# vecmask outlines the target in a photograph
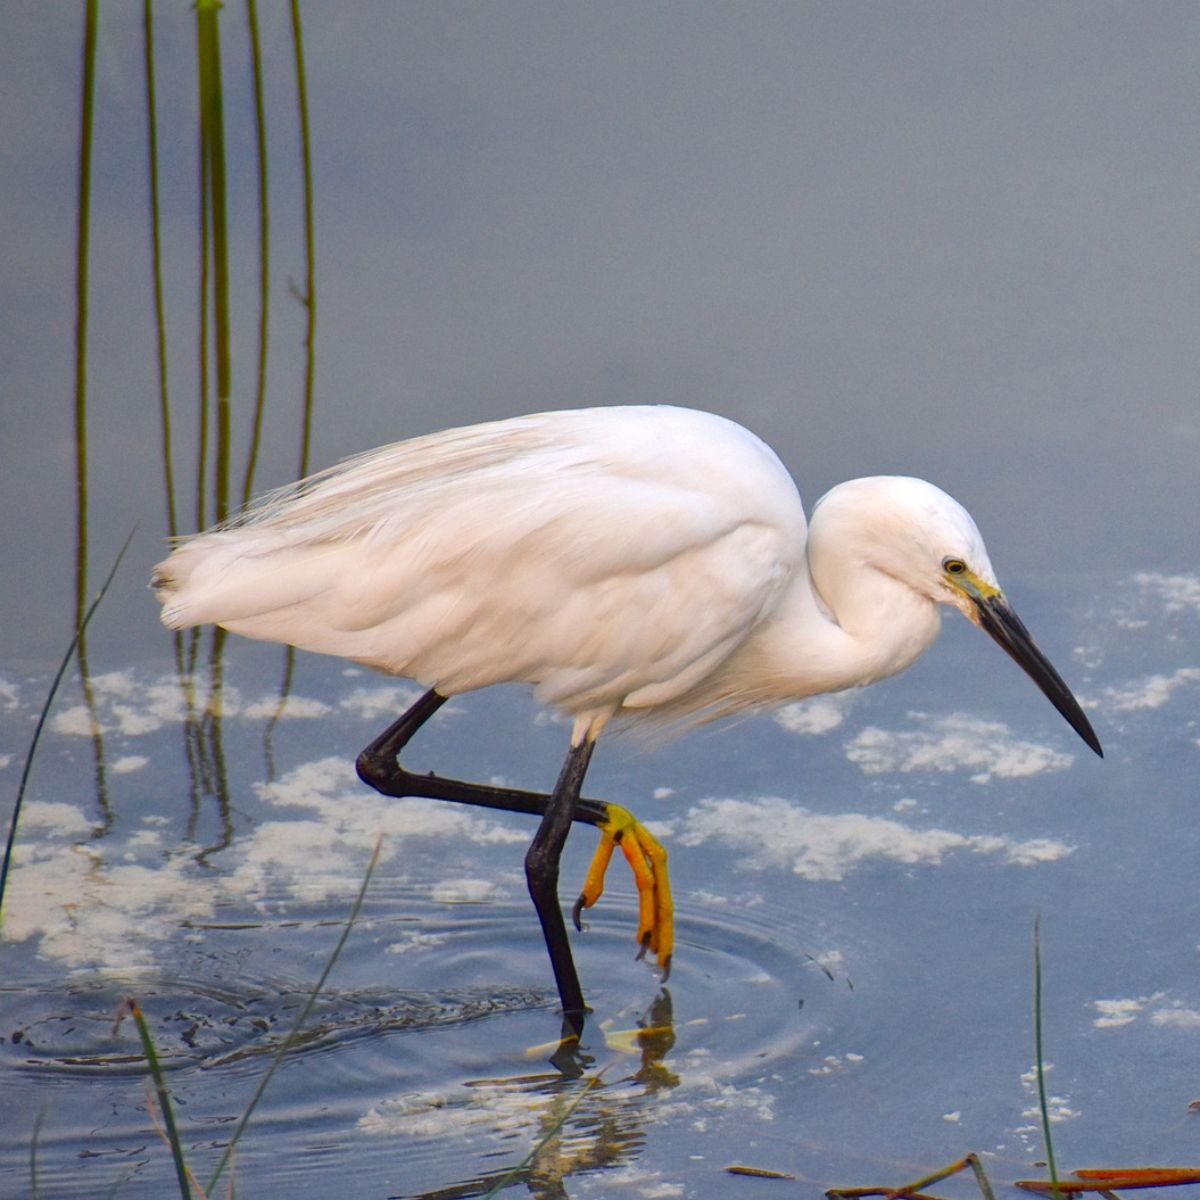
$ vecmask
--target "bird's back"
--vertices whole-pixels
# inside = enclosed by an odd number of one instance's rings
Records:
[[[347,657],[432,685],[449,694],[513,679],[538,684],[540,697],[573,713],[618,705],[651,706],[675,699],[716,668],[774,606],[804,551],[804,515],[793,482],[771,450],[742,427],[711,414],[663,406],[558,411],[452,430],[374,450],[267,498],[238,522],[185,541],[155,572],[166,623],[175,629],[211,621],[243,634]]]

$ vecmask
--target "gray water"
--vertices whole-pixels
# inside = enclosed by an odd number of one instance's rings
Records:
[[[680,940],[669,981],[635,957],[636,896],[622,862],[573,947],[593,1014],[579,1046],[559,1052],[556,996],[521,872],[528,818],[374,796],[354,779],[352,756],[416,694],[411,685],[303,654],[283,688],[283,652],[231,637],[217,656],[203,639],[186,687],[145,582],[167,536],[147,220],[141,5],[103,8],[97,64],[87,371],[87,596],[136,522],[133,544],[87,635],[88,687],[75,660],[50,713],[25,797],[0,946],[0,1193],[176,1195],[171,1157],[154,1130],[138,1041],[120,1001],[137,996],[155,1032],[192,1168],[203,1181],[334,949],[380,834],[381,858],[341,957],[239,1146],[232,1170],[239,1195],[481,1195],[566,1117],[561,1134],[511,1185],[534,1196],[748,1196],[771,1188],[902,1183],[974,1149],[997,1184],[1044,1174],[1032,1050],[1033,923],[1042,920],[1047,1081],[1059,1167],[1196,1162],[1200,1007],[1195,789],[1200,671],[1197,450],[1195,10],[1187,6],[505,5],[304,6],[312,135],[317,305],[311,465],[442,426],[573,404],[681,402],[741,419],[777,447],[810,502],[840,478],[888,470],[931,477],[973,510],[1009,597],[1091,714],[1107,756],[1094,758],[1015,667],[955,613],[928,657],[898,680],[655,744],[603,741],[586,790],[632,807],[670,847]],[[72,379],[81,13],[57,6],[4,13],[4,365],[0,780],[11,811],[30,736],[74,623],[78,514]],[[195,524],[197,313],[194,15],[163,7],[156,14],[165,291],[178,503],[185,532]],[[295,83],[288,11],[263,6],[262,31],[271,173],[271,337],[261,489],[293,478],[299,452],[307,322]],[[417,768],[544,789],[555,779],[568,730],[520,689],[494,689],[449,704],[410,748]],[[229,188],[235,479],[241,480],[255,386],[258,242],[244,8],[222,13]],[[562,869],[567,902],[585,873],[595,834],[576,829]],[[798,1186],[726,1175],[735,1162],[794,1173]]]

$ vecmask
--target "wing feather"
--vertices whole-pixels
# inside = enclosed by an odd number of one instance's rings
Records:
[[[708,414],[666,407],[548,413],[433,435],[372,452],[268,498],[239,522],[189,540],[157,569],[156,584],[165,604],[164,620],[176,627],[211,621],[243,634],[355,659],[454,693],[505,681],[533,682],[540,697],[573,713],[609,705],[650,706],[673,700],[718,667],[773,607],[803,552],[804,516],[793,483],[771,451],[741,427]]]

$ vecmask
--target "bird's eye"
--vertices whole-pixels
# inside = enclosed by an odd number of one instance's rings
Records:
[[[960,575],[966,572],[967,568],[966,564],[962,560],[954,558],[948,558],[943,561],[943,568],[947,574],[956,575]]]

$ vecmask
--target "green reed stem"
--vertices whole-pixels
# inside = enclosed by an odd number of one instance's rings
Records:
[[[202,530],[207,524],[206,482],[209,435],[209,403],[210,381],[209,354],[209,315],[208,310],[210,279],[209,261],[210,227],[209,207],[207,202],[209,170],[209,156],[207,146],[207,128],[202,120],[200,127],[199,183],[199,233],[200,243],[198,361],[198,411],[195,527]],[[194,631],[189,644],[189,671],[194,663],[196,635]]]
[[[311,141],[302,25],[298,0],[291,0],[291,8],[303,170],[304,217],[306,268],[304,298],[307,314],[305,385],[302,435],[298,477],[308,475],[310,457],[315,375],[315,340],[317,315],[315,281],[315,247]]]
[[[305,379],[301,443],[297,474],[300,479],[308,474],[314,409],[315,373],[315,344],[317,313],[315,281],[315,257],[314,204],[310,126],[307,92],[307,80],[303,42],[303,32],[298,0],[292,0],[291,7],[303,175],[304,222],[306,271],[304,292],[301,298],[306,310],[307,324],[305,343]],[[273,764],[272,740],[275,728],[291,690],[295,666],[295,653],[293,647],[287,647],[284,654],[284,669],[279,691],[279,704],[264,732],[264,746],[269,767]]]
[[[75,627],[80,629],[86,600],[89,565],[89,549],[87,357],[89,313],[90,212],[94,117],[95,71],[99,10],[98,0],[88,0],[85,11],[79,157],[79,184],[77,214],[75,365],[74,407],[76,467]],[[80,637],[76,644],[84,702],[92,718],[92,740],[97,800],[104,818],[104,830],[112,823],[113,815],[108,801],[103,740],[95,714],[96,708],[88,661],[86,638]]]
[[[77,217],[75,358],[74,401],[77,515],[75,613],[75,626],[81,626],[87,585],[88,503],[87,413],[87,349],[90,240],[90,210],[94,115],[95,67],[99,9],[99,0],[86,0],[80,130]],[[85,649],[80,642],[81,655]]]
[[[217,445],[215,460],[216,519],[224,520],[228,513],[229,491],[231,366],[230,358],[227,195],[219,16],[220,0],[197,0],[197,45],[202,143],[207,162],[207,195],[205,199],[211,214],[211,236],[217,397],[216,401]]]
[[[267,386],[270,242],[270,224],[267,145],[261,49],[256,0],[247,0],[247,20],[250,39],[256,133],[259,210],[259,304],[258,361],[255,405],[251,439],[242,491],[242,505],[248,504],[253,495],[253,482],[257,467],[264,417]]]
[[[157,120],[154,44],[154,25],[153,0],[144,0],[144,27],[146,96],[152,263],[162,447],[168,530],[171,537],[179,536],[172,452],[171,416],[170,412],[166,326],[162,262]]]

